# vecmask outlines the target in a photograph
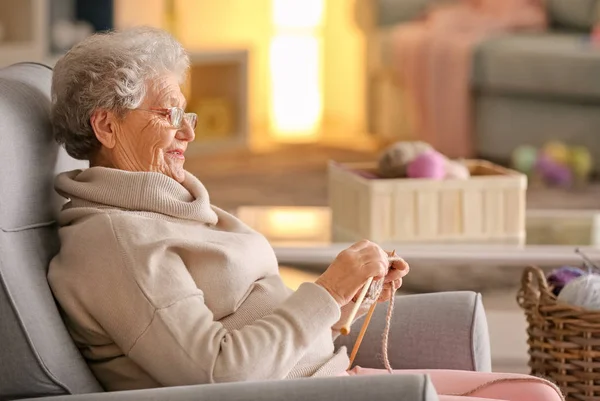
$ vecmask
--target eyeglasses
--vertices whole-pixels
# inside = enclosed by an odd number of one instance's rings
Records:
[[[185,113],[183,109],[178,107],[171,107],[169,108],[159,108],[143,109],[139,108],[134,110],[146,111],[165,116],[173,128],[180,129],[182,126],[184,119],[192,129],[195,129],[197,124],[197,113]]]

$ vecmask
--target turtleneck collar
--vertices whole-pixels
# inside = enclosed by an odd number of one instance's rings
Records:
[[[89,206],[112,207],[125,210],[151,212],[158,213],[176,218],[191,220],[213,225],[217,224],[218,217],[211,207],[208,192],[202,183],[188,171],[182,184],[161,173],[151,172],[132,172],[102,167],[93,167],[83,170],[75,170],[59,174],[56,179],[55,184],[56,191],[61,195],[70,200],[69,208]]]

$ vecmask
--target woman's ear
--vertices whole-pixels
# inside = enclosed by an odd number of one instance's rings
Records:
[[[116,117],[112,112],[102,109],[96,109],[90,118],[90,124],[99,142],[106,148],[111,149],[116,145],[116,130],[118,126]]]

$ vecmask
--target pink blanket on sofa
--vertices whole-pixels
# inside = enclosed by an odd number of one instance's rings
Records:
[[[473,120],[470,90],[470,82],[473,50],[478,43],[494,35],[510,31],[525,30],[543,30],[547,23],[543,0],[458,0],[449,4],[432,8],[423,19],[398,26],[393,33],[394,64],[406,94],[409,105],[408,113],[412,128],[418,139],[428,142],[441,152],[452,158],[470,157],[474,155],[475,144],[472,132]]]

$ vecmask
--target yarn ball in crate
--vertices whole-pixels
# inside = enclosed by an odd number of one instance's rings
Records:
[[[447,158],[440,153],[432,149],[419,154],[412,162],[410,162],[407,167],[407,176],[410,178],[423,178],[436,179],[440,180],[445,178],[446,174]]]
[[[584,183],[588,181],[593,169],[593,160],[590,152],[585,146],[569,146],[559,141],[550,141],[538,150],[531,146],[527,145],[519,146],[513,151],[512,158],[512,166],[517,170],[528,175],[533,175],[533,177],[546,184],[560,186],[570,186],[574,183]]]
[[[452,160],[447,160],[446,166],[445,168],[446,172],[445,179],[468,179],[470,176],[470,172],[467,166],[461,162]]]
[[[592,157],[588,149],[582,146],[576,146],[571,148],[569,156],[569,163],[571,167],[573,173],[577,178],[581,180],[585,180],[588,178],[592,171],[593,164]]]
[[[512,156],[512,165],[519,171],[523,173],[528,175],[533,172],[535,167],[538,155],[538,151],[535,147],[528,145],[523,145],[518,147],[513,151]]]
[[[418,141],[401,141],[393,144],[384,151],[379,159],[378,168],[380,176],[386,178],[397,178],[406,177],[407,173],[407,165],[423,152],[433,149],[430,145],[424,142]]]
[[[555,161],[549,156],[545,154],[540,154],[536,162],[535,169],[537,173],[541,176],[544,181],[552,185],[567,186],[572,183],[572,176],[571,171],[567,165],[564,165]]]
[[[600,275],[594,274],[585,274],[567,283],[558,296],[558,300],[563,302],[590,310],[600,310]]]
[[[582,269],[570,266],[563,266],[556,269],[549,273],[547,277],[547,282],[551,288],[554,295],[558,296],[567,283],[587,273]]]
[[[545,144],[542,149],[542,153],[548,157],[554,162],[563,165],[567,165],[569,160],[569,155],[570,151],[568,146],[563,143],[559,141],[550,141]]]

